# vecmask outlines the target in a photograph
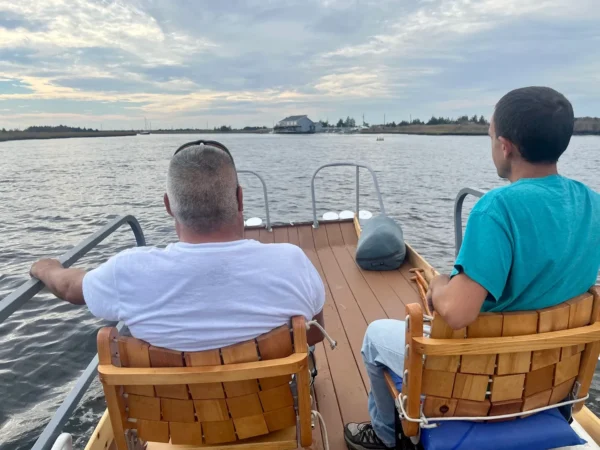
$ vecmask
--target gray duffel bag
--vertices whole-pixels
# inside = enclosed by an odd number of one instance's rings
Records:
[[[356,262],[364,270],[382,271],[398,269],[404,261],[406,253],[406,248],[401,227],[391,218],[384,215],[380,215],[372,218],[364,222],[358,243],[356,253]]]

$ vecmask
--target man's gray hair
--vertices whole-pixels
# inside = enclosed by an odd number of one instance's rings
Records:
[[[213,147],[200,144],[183,150],[172,157],[169,167],[167,182],[167,194],[169,198],[172,213],[178,222],[190,229],[203,234],[213,232],[234,224],[238,211],[237,188],[238,184],[236,170],[231,157],[223,150]]]

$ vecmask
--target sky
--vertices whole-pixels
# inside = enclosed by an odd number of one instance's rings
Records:
[[[288,115],[307,114],[311,119],[335,121],[347,115],[372,124],[420,118],[482,114],[489,118],[499,97],[514,88],[531,85],[548,85],[565,94],[573,103],[576,116],[600,116],[600,0],[244,0],[117,0],[0,0],[0,128],[63,124],[108,129],[141,129],[147,117],[153,128],[235,126],[269,126]]]

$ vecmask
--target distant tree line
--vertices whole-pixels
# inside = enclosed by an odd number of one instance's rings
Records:
[[[223,125],[219,127],[214,127],[214,131],[225,132],[238,131],[241,129],[236,129],[226,125]],[[253,131],[264,130],[268,128],[265,126],[246,126],[240,130],[247,131]]]
[[[488,125],[489,123],[482,114],[481,116],[474,115],[471,117],[466,115],[458,117],[457,119],[446,117],[439,116],[441,117],[432,116],[427,122],[424,122],[419,119],[415,119],[410,122],[404,120],[398,123],[397,124],[393,121],[384,125],[386,127],[406,126],[413,125],[434,125],[457,124],[466,124],[470,123],[484,125]]]
[[[99,131],[96,129],[89,128],[71,127],[67,126],[63,125],[57,126],[30,126],[23,131],[30,132],[90,132]]]
[[[336,125],[337,128],[351,128],[356,127],[356,123],[354,118],[347,116],[347,118],[346,119],[340,118]],[[322,125],[327,127],[331,126],[328,121],[321,121]]]
[[[414,125],[431,125],[454,124],[464,124],[471,123],[485,125],[489,124],[485,117],[474,115],[471,117],[464,115],[455,119],[447,117],[439,117],[433,116],[426,122],[423,121],[417,118],[409,122],[404,120],[397,123],[394,121],[384,124],[385,127],[392,127]],[[356,127],[356,122],[354,118],[347,116],[347,119],[340,118],[336,124],[335,127],[340,128],[351,128]],[[324,127],[329,127],[335,125],[330,124],[328,120],[320,120],[321,125]],[[363,123],[363,125],[368,127],[369,123]]]

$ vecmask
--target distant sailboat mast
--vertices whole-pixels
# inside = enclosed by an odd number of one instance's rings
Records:
[[[145,129],[137,134],[144,135],[149,135],[150,133],[150,131],[148,129],[148,122],[146,118],[144,116],[144,121],[145,123],[144,128]]]

